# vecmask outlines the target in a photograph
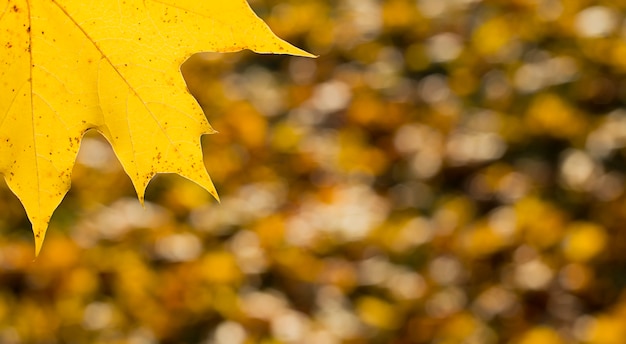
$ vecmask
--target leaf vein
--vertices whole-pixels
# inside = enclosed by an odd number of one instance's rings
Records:
[[[171,146],[174,146],[173,142],[171,138],[167,133],[158,119],[132,85],[124,76],[121,72],[98,45],[84,29],[67,11],[64,7],[59,4],[56,0],[51,1],[59,8],[87,39],[88,41],[92,43],[95,48],[113,69],[116,73],[128,87],[130,90],[141,102],[154,121],[165,134]]]

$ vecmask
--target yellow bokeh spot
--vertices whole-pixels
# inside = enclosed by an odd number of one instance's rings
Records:
[[[212,252],[205,256],[202,262],[202,270],[205,277],[210,283],[225,283],[223,284],[235,283],[241,279],[242,275],[233,255],[227,252]]]
[[[615,317],[601,316],[592,320],[587,330],[585,337],[588,339],[585,343],[594,344],[623,344],[626,337],[626,325],[623,320]]]
[[[453,343],[463,342],[463,340],[472,335],[476,331],[480,329],[480,324],[474,317],[467,313],[459,313],[451,318],[445,325],[442,329],[440,334],[443,339]]]
[[[371,297],[363,297],[357,301],[357,313],[364,323],[382,329],[392,329],[397,327],[399,319],[397,311],[393,306],[386,302],[377,298]]]
[[[488,56],[496,54],[512,39],[512,32],[506,18],[498,17],[487,21],[476,30],[473,39],[473,45],[479,54]]]
[[[517,202],[515,206],[515,210],[519,228],[523,234],[527,243],[540,248],[546,248],[557,244],[562,238],[566,221],[564,213],[550,203],[541,200],[536,198],[528,197]]]
[[[619,68],[622,72],[626,70],[626,42],[620,41],[615,42],[615,46],[612,46],[611,56],[613,65]]]
[[[503,248],[506,244],[503,237],[497,233],[490,227],[484,223],[477,224],[477,225],[462,235],[461,238],[464,248],[468,255],[476,257],[477,256],[485,256],[494,253]]]
[[[418,15],[413,1],[407,0],[393,0],[389,1],[382,2],[382,15],[384,26],[394,29],[408,29],[420,23],[417,19]]]
[[[585,127],[585,122],[579,113],[562,98],[553,94],[542,94],[533,100],[526,114],[525,120],[529,130],[537,134],[545,134],[561,138],[569,138],[581,134]]]
[[[568,260],[576,262],[584,262],[593,258],[602,252],[606,245],[607,241],[607,235],[604,229],[597,224],[584,222],[578,222],[570,225],[566,228],[567,233],[563,248],[563,253]]]
[[[563,344],[563,341],[554,329],[542,326],[538,326],[526,332],[522,337],[518,344]]]

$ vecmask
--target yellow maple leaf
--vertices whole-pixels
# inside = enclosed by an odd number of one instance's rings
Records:
[[[90,129],[96,129],[106,137],[133,183],[139,198],[142,202],[147,184],[156,173],[173,172],[192,180],[217,197],[216,191],[204,166],[200,144],[200,135],[214,132],[196,101],[189,93],[178,68],[192,54],[200,51],[231,52],[248,49],[261,53],[275,53],[312,56],[275,36],[264,22],[255,15],[245,0],[105,0],[95,1],[73,0],[0,0],[0,170],[10,188],[22,202],[33,227],[37,255],[41,248],[50,217],[69,189],[71,173],[83,134]]]

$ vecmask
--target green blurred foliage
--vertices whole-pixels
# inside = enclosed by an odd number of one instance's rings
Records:
[[[191,181],[161,174],[149,185],[145,210],[134,198],[132,187],[107,144],[96,133],[85,136],[73,176],[73,188],[55,214],[41,256],[33,262],[33,246],[28,223],[19,204],[4,185],[0,191],[0,343],[401,343],[622,344],[626,335],[626,206],[624,188],[626,129],[626,1],[556,0],[257,0],[250,3],[280,36],[320,56],[316,59],[251,54],[198,54],[182,67],[189,86],[219,133],[203,138],[206,164],[221,195],[221,205]]]

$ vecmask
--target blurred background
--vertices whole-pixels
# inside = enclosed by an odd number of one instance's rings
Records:
[[[106,141],[93,132],[85,136],[74,172],[72,189],[53,217],[42,253],[34,263],[32,234],[21,205],[3,183],[0,187],[0,343],[204,343],[208,344],[307,343],[623,344],[626,337],[626,207],[624,188],[626,168],[626,0],[257,0],[250,3],[279,36],[319,56],[315,59],[242,53],[196,55],[182,67],[189,86],[219,134],[203,137],[206,165],[222,198],[220,205],[197,185],[174,175],[160,175],[148,186],[145,211]]]

